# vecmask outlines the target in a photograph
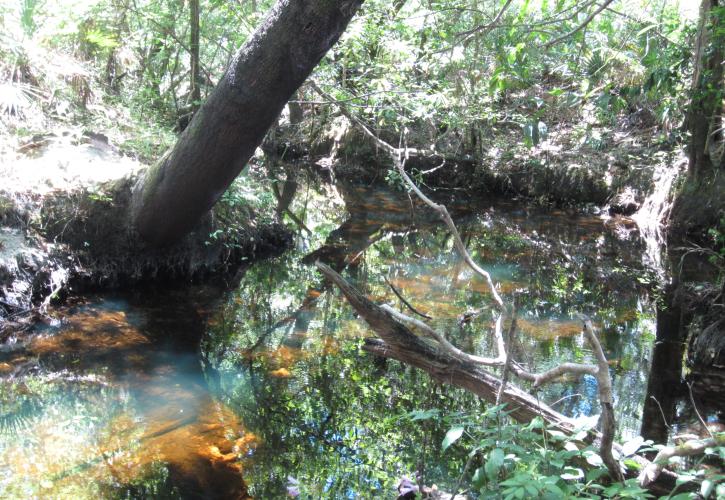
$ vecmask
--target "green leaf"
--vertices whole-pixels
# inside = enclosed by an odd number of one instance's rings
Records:
[[[505,455],[502,449],[497,448],[489,452],[487,460],[484,467],[486,475],[491,481],[495,481],[498,477],[500,471],[504,463],[504,459]]]
[[[444,451],[448,448],[459,439],[462,435],[464,431],[464,427],[452,427],[447,433],[442,443],[442,450]]]
[[[709,479],[704,479],[701,485],[700,491],[700,495],[704,498],[708,498],[710,494],[711,494],[715,487],[715,483]]]
[[[539,496],[539,491],[535,486],[531,484],[528,484],[524,486],[524,487],[526,491],[530,496],[531,498],[535,498]]]
[[[85,37],[88,42],[96,45],[101,48],[113,48],[118,46],[118,42],[115,37],[111,34],[105,33],[103,31],[95,29],[96,30],[90,30],[86,33]]]
[[[486,477],[485,472],[482,468],[477,468],[474,473],[471,480],[472,484],[476,489],[480,489],[484,486]]]
[[[649,24],[651,25],[647,26],[636,33],[635,37],[638,37],[657,27],[657,24]]]
[[[533,418],[530,422],[525,428],[526,430],[530,430],[543,429],[544,427],[544,420],[540,417],[538,416]]]
[[[438,417],[441,412],[437,409],[430,409],[428,410],[419,410],[411,411],[408,415],[412,421],[427,420]]]

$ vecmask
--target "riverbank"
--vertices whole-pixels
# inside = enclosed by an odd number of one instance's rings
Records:
[[[0,318],[13,320],[36,307],[47,307],[51,302],[58,303],[66,296],[102,289],[128,288],[147,281],[190,281],[229,274],[250,261],[279,253],[291,244],[291,233],[276,221],[271,204],[248,202],[243,195],[250,189],[241,179],[192,233],[173,246],[160,249],[146,247],[128,226],[128,206],[134,183],[147,166],[118,152],[104,135],[68,131],[34,138],[11,154],[6,152],[0,165],[0,173],[7,181],[0,189],[0,233],[2,237],[0,254]]]

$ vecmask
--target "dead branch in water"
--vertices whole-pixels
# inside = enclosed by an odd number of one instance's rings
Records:
[[[508,413],[515,421],[528,422],[539,416],[550,426],[571,435],[576,429],[575,421],[563,415],[540,401],[536,397],[513,384],[504,384],[502,380],[483,368],[484,364],[476,361],[476,357],[455,348],[451,349],[437,341],[441,335],[420,320],[408,317],[386,305],[377,306],[327,265],[317,262],[316,266],[343,294],[354,309],[379,337],[367,339],[363,348],[367,352],[396,360],[425,371],[435,380],[462,388],[492,403],[506,404]],[[674,488],[676,476],[666,469],[657,480],[648,486],[654,493],[667,494]],[[650,462],[642,457],[635,455],[629,458],[637,462],[640,470],[649,466]],[[601,444],[604,438],[601,434],[594,434],[594,445]],[[424,336],[415,335],[406,325],[421,330]],[[621,451],[620,445],[612,444],[615,449]],[[502,366],[495,363],[488,366]]]
[[[363,317],[378,335],[394,348],[399,339],[391,333],[404,328],[406,337],[417,337],[403,325],[408,325],[421,331],[426,337],[435,341],[435,353],[449,357],[449,364],[467,363],[476,365],[504,367],[502,380],[496,379],[496,391],[487,386],[483,391],[487,396],[491,390],[495,402],[506,401],[506,384],[509,372],[525,380],[532,381],[534,388],[568,373],[577,376],[588,374],[596,377],[602,410],[600,421],[602,437],[600,445],[600,454],[612,478],[619,481],[623,480],[621,468],[613,456],[612,449],[616,427],[612,401],[612,386],[607,361],[589,318],[582,317],[585,336],[595,356],[596,365],[565,363],[543,373],[530,373],[511,358],[503,334],[504,322],[509,313],[509,309],[498,292],[490,274],[476,263],[469,253],[452,218],[445,205],[436,203],[422,192],[405,171],[405,163],[411,153],[420,154],[405,147],[394,147],[378,137],[360,120],[348,111],[343,104],[338,103],[339,110],[349,119],[358,125],[375,144],[389,154],[397,171],[409,189],[428,206],[437,212],[453,237],[454,246],[465,263],[487,283],[495,308],[498,313],[493,334],[496,342],[497,356],[492,358],[481,357],[464,352],[453,345],[444,334],[438,332],[421,321],[398,312],[388,306],[377,307],[362,296],[333,271],[318,262],[317,267],[340,288],[354,307]],[[515,332],[516,324],[513,313],[509,333],[509,341]],[[312,81],[313,90],[327,99],[327,94]],[[407,356],[404,349],[395,349],[398,358]],[[427,372],[433,373],[428,365]],[[539,407],[538,401],[532,407]],[[368,345],[369,350],[374,348]]]

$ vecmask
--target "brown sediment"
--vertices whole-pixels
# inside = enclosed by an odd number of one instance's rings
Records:
[[[536,321],[524,319],[517,319],[517,325],[519,330],[525,334],[544,340],[562,337],[570,337],[578,335],[582,333],[581,322],[561,320],[542,320]]]
[[[78,373],[101,373],[95,377],[113,392],[110,397],[119,401],[131,395],[131,404],[121,405],[116,414],[99,416],[107,422],[94,430],[68,433],[75,415],[44,415],[24,432],[33,436],[30,446],[23,442],[7,446],[0,455],[2,466],[25,483],[39,485],[44,496],[71,495],[75,498],[94,497],[94,492],[105,485],[121,486],[142,481],[158,464],[166,468],[173,486],[188,494],[221,499],[249,499],[239,459],[258,446],[258,437],[246,431],[234,412],[209,394],[198,364],[170,352],[158,359],[160,349],[153,337],[130,321],[124,312],[94,308],[73,313],[65,329],[36,336],[26,347],[26,352],[47,364]]]

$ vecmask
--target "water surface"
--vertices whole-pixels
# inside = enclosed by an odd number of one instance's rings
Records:
[[[488,289],[455,255],[450,237],[435,217],[402,193],[338,185],[339,197],[329,187],[295,201],[291,208],[302,215],[312,234],[301,232],[295,249],[277,258],[251,265],[231,291],[199,287],[91,297],[59,311],[25,343],[5,348],[0,355],[3,375],[0,453],[0,496],[51,498],[179,497],[192,498],[281,498],[293,484],[314,497],[343,498],[389,497],[400,476],[420,473],[426,483],[453,489],[466,457],[465,440],[443,453],[440,444],[450,425],[484,408],[479,400],[460,390],[434,383],[422,372],[362,352],[363,339],[373,334],[311,265],[317,258],[333,266],[377,302],[387,302],[410,314],[392,290],[392,286],[462,349],[491,355],[493,313]],[[625,438],[638,434],[654,329],[654,309],[646,294],[652,276],[640,263],[642,246],[628,226],[607,227],[598,216],[521,209],[509,202],[489,206],[452,205],[460,231],[474,258],[489,270],[506,300],[519,303],[519,331],[512,353],[533,370],[544,370],[562,361],[591,362],[592,356],[575,315],[590,314],[599,330],[611,366],[620,434]],[[569,416],[589,416],[599,413],[594,378],[560,381],[541,390],[538,397]],[[472,310],[480,312],[471,322],[460,319]]]

